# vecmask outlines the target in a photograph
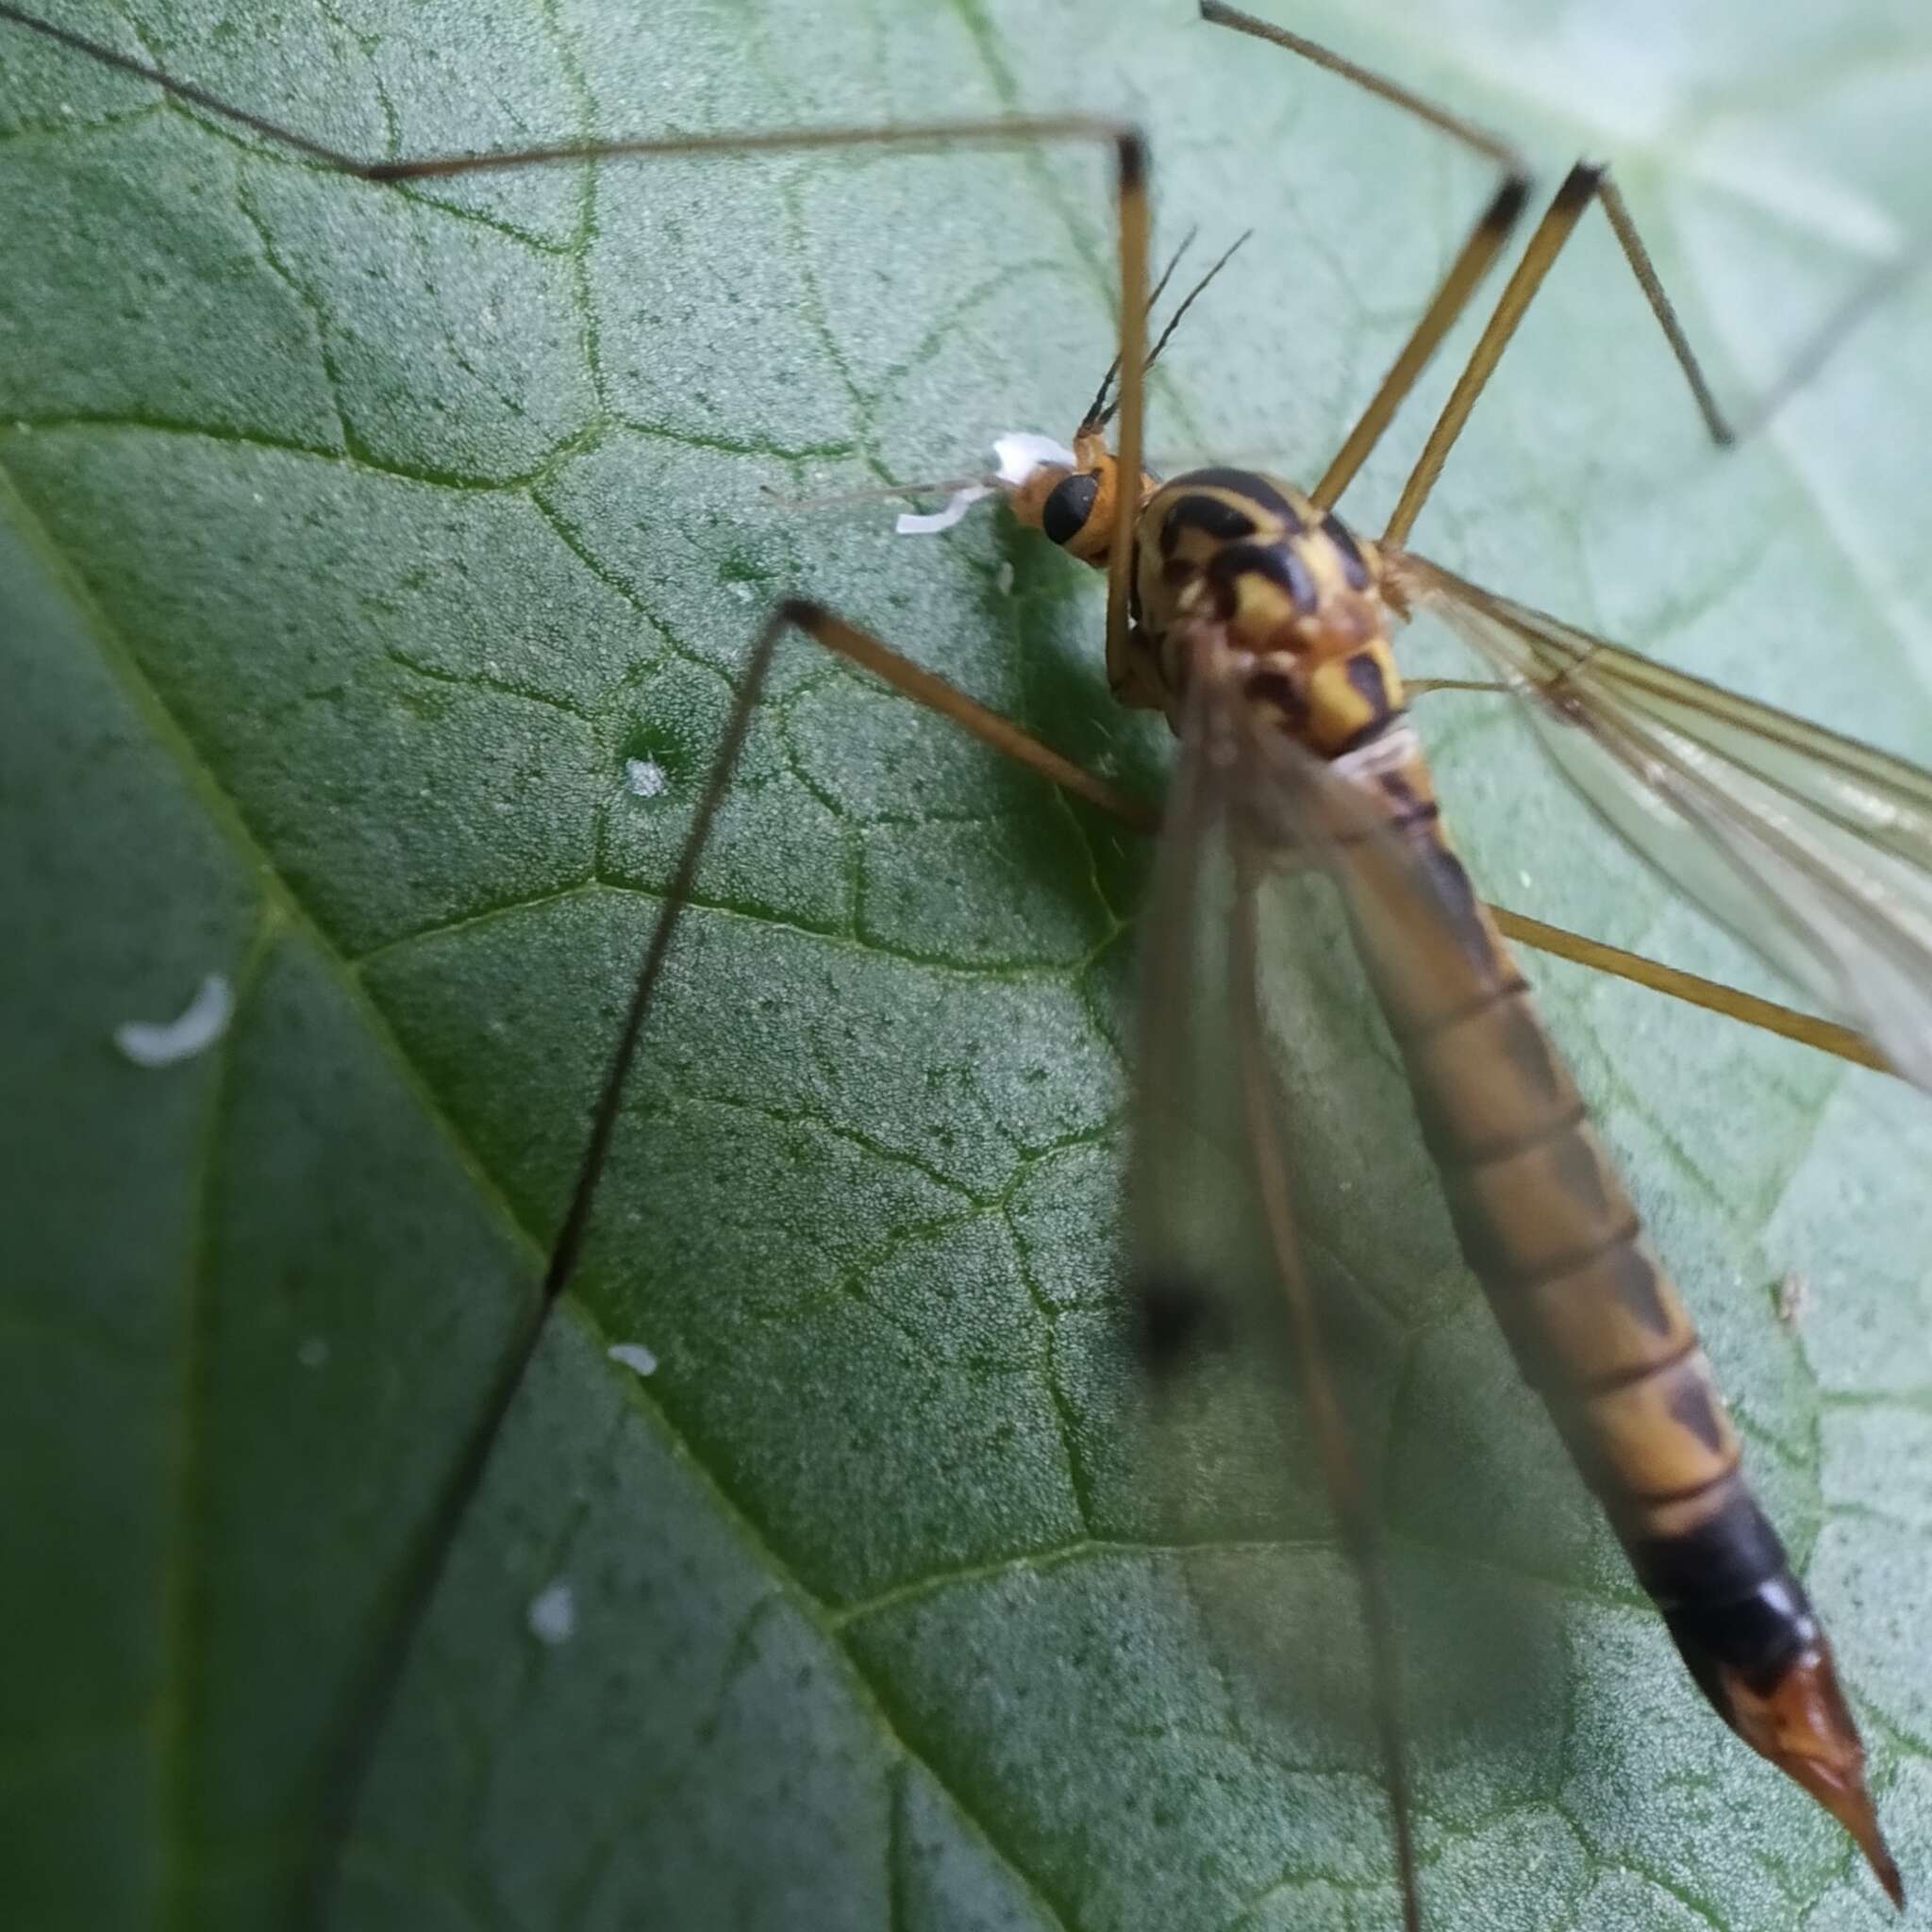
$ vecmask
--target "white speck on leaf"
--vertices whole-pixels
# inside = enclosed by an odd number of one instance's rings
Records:
[[[541,1641],[554,1647],[567,1642],[575,1636],[576,1618],[574,1591],[567,1580],[559,1579],[549,1585],[531,1601],[526,1617],[529,1630]]]
[[[1778,1319],[1788,1328],[1795,1329],[1801,1323],[1807,1308],[1810,1297],[1810,1284],[1807,1277],[1799,1271],[1792,1270],[1786,1273],[1778,1282],[1775,1294],[1775,1304]]]
[[[328,1342],[321,1337],[311,1337],[304,1340],[299,1345],[297,1351],[297,1362],[305,1369],[319,1370],[325,1365],[329,1358],[330,1351]]]
[[[127,1022],[114,1028],[113,1042],[127,1059],[144,1068],[162,1068],[204,1052],[222,1036],[233,1014],[233,994],[227,978],[219,973],[206,975],[190,1003],[176,1018],[165,1023]]]
[[[658,1358],[652,1351],[639,1343],[619,1343],[609,1347],[607,1352],[608,1358],[631,1369],[641,1376],[650,1376],[658,1366]]]
[[[628,790],[637,797],[648,798],[659,795],[668,788],[668,775],[661,765],[652,758],[629,758],[625,765],[625,779]]]
[[[747,603],[751,601],[753,594],[751,586],[741,581],[731,581],[726,586],[728,593],[741,603]]]
[[[1001,564],[995,575],[995,583],[998,591],[1002,595],[1011,594],[1014,583],[1014,569],[1010,560]]]

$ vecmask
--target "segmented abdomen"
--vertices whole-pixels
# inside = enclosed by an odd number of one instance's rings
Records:
[[[1386,760],[1363,791],[1401,837],[1350,840],[1357,862],[1340,869],[1358,943],[1399,1045],[1462,1246],[1526,1377],[1539,1391],[1697,1679],[1726,1720],[1737,1724],[1735,1676],[1762,1687],[1822,1640],[1803,1591],[1741,1474],[1740,1443],[1690,1317],[1538,1016],[1508,951],[1439,826],[1428,773],[1420,758]]]

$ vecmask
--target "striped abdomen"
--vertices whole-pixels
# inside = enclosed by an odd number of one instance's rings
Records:
[[[1741,1473],[1739,1441],[1680,1296],[1656,1254],[1500,936],[1439,826],[1427,769],[1413,753],[1362,774],[1361,792],[1400,839],[1345,839],[1355,862],[1340,870],[1357,941],[1400,1048],[1462,1247],[1528,1380],[1541,1395],[1667,1624],[1685,1662],[1722,1717],[1848,1825],[1889,1885],[1897,1883],[1863,1786],[1861,1743],[1836,1680],[1823,1630]]]

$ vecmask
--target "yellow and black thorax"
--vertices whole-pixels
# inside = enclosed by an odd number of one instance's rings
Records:
[[[1289,734],[1325,758],[1357,748],[1387,729],[1404,710],[1404,692],[1389,638],[1391,614],[1379,589],[1379,558],[1335,516],[1276,479],[1235,468],[1209,468],[1174,477],[1145,499],[1137,518],[1130,663],[1122,694],[1128,702],[1163,709],[1174,719],[1189,681],[1191,640],[1210,625],[1240,658],[1249,660],[1244,683],[1251,699],[1274,712]]]

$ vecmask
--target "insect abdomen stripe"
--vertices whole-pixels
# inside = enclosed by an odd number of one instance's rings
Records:
[[[1701,1684],[1710,1690],[1712,1666],[1762,1669],[1816,1639],[1816,1625],[1780,1544],[1743,1483],[1738,1439],[1685,1308],[1587,1114],[1571,1074],[1543,1030],[1504,943],[1433,819],[1393,812],[1387,840],[1351,840],[1339,872],[1359,948],[1400,1048],[1462,1247],[1528,1380],[1539,1392]],[[1407,790],[1428,795],[1425,772]]]

